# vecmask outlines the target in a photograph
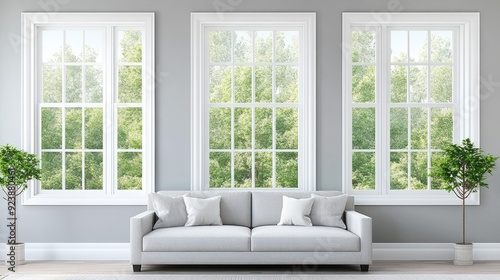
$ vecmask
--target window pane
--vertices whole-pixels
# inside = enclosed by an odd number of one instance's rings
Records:
[[[209,132],[210,138],[209,149],[231,149],[231,108],[210,108],[209,115]]]
[[[252,188],[252,157],[250,152],[244,152],[242,153],[235,153],[235,165],[234,169],[235,185],[236,188]]]
[[[352,66],[352,98],[353,102],[360,103],[371,102],[371,103],[375,102],[375,66]]]
[[[85,66],[85,102],[90,103],[99,103],[103,102],[103,71],[101,66]]]
[[[410,62],[427,62],[428,60],[428,44],[427,46],[428,38],[427,40],[428,31],[410,31]]]
[[[273,32],[271,31],[256,31],[255,34],[255,62],[272,62],[273,39]]]
[[[42,62],[62,62],[63,35],[63,31],[44,30],[42,33]]]
[[[375,62],[376,54],[376,35],[375,31],[367,30],[356,30],[352,32],[352,62]]]
[[[390,154],[391,163],[390,176],[390,190],[404,190],[408,189],[408,153],[394,152]]]
[[[103,149],[103,108],[85,108],[85,149]]]
[[[235,117],[234,124],[234,149],[252,149],[252,108],[235,108],[234,119]]]
[[[99,30],[89,30],[85,31],[85,60],[86,62],[97,63],[102,63],[103,50],[102,49],[103,32]]]
[[[408,32],[406,31],[391,31],[391,61],[394,62],[407,62],[408,60]]]
[[[299,102],[299,32],[295,31],[275,31],[214,30],[207,32],[208,62],[207,68],[208,80],[205,86],[209,94],[208,119],[209,155],[209,188],[249,188],[298,187],[298,106],[291,105]],[[291,177],[285,174],[275,175],[281,167],[283,173],[292,167]],[[288,104],[274,105],[270,103],[286,103]],[[275,149],[280,151],[277,156]],[[278,178],[272,176],[282,176]]]
[[[445,145],[453,142],[453,110],[450,108],[431,108],[431,149],[442,149]]]
[[[119,51],[118,49],[119,62],[142,62],[142,32],[138,30],[128,30],[126,31],[118,31],[118,37],[119,45],[118,44]]]
[[[41,165],[42,172],[41,173],[41,186],[42,190],[62,190],[62,154],[55,152],[42,152]]]
[[[42,101],[45,103],[57,103],[62,102],[62,68],[59,66],[42,66]]]
[[[411,190],[427,190],[428,171],[427,168],[427,153],[421,152],[417,153],[411,153]]]
[[[73,103],[82,103],[82,66],[66,66],[66,102]]]
[[[273,170],[272,153],[266,152],[260,153],[255,153],[255,188],[272,188],[273,182],[272,178],[273,176]]]
[[[404,108],[391,108],[390,111],[390,149],[408,149],[408,109]]]
[[[142,152],[122,152],[118,154],[117,159],[118,167],[117,165],[118,175],[117,173],[118,190],[142,190]]]
[[[255,66],[255,101],[258,102],[268,103],[272,102],[272,79],[273,75],[272,70],[272,66]]]
[[[441,190],[445,189],[446,185],[444,181],[440,178],[436,177],[430,177],[430,182],[432,191],[433,190]],[[431,167],[435,166],[439,160],[443,157],[443,153],[439,152],[435,152],[431,153]]]
[[[210,157],[209,176],[210,176],[209,181],[209,188],[231,188],[231,153],[214,152],[210,152],[209,157]]]
[[[252,102],[252,66],[241,66],[234,68],[234,85],[235,103],[245,103]]]
[[[232,91],[232,87],[231,68],[229,67],[215,66],[211,66],[209,72],[210,86],[209,84],[210,103],[224,103],[231,102]]]
[[[298,108],[276,108],[276,149],[298,149]]]
[[[352,186],[353,190],[375,190],[375,152],[352,152]]]
[[[271,149],[273,141],[272,128],[273,123],[272,114],[272,108],[255,108],[255,149]]]
[[[209,31],[209,62],[231,62],[232,42],[231,44],[232,31]]]
[[[142,81],[146,74],[147,63],[143,60],[143,42],[146,34],[145,27],[139,27],[139,22],[127,24],[126,28],[139,30],[124,30],[125,26],[117,26],[115,35],[109,38],[103,35],[108,34],[106,24],[78,25],[43,26],[39,28],[39,51],[35,50],[34,67],[38,91],[33,98],[39,103],[36,129],[39,138],[35,139],[42,161],[44,176],[41,189],[67,191],[68,195],[76,194],[75,190],[99,190],[102,195],[104,189],[142,189],[142,160],[143,92],[147,92],[142,85]],[[104,171],[107,179],[115,186],[104,186]],[[125,137],[120,137],[119,125],[126,130]],[[120,144],[129,150],[123,151],[117,145]],[[115,104],[118,102],[125,102],[134,104]],[[108,148],[116,152],[109,154]],[[107,147],[105,140],[112,146]],[[114,61],[116,65],[107,65]],[[136,141],[136,132],[140,140]]]
[[[89,153],[85,153],[85,190],[103,190],[103,153],[99,152],[91,152]],[[142,168],[139,165],[138,168]],[[138,179],[133,179],[136,180]]]
[[[452,37],[453,35],[452,31],[431,31],[431,62],[447,62],[449,63],[453,61],[452,42]]]
[[[407,102],[407,66],[391,66],[391,103],[403,103]]]
[[[276,31],[275,36],[276,62],[281,62],[298,63],[299,49],[299,31]]]
[[[298,103],[298,67],[292,66],[276,66],[276,89],[275,93],[276,97],[276,102],[283,103]]]
[[[428,89],[427,76],[427,66],[410,66],[410,75],[409,80],[410,78],[410,88],[409,86],[410,94],[410,102],[427,102],[427,93]]]
[[[66,172],[65,176],[66,188],[68,190],[82,190],[82,153],[66,153]]]
[[[42,108],[41,111],[42,117],[41,124],[42,122],[41,135],[42,149],[62,149],[62,112],[61,108]]]
[[[121,149],[142,149],[142,108],[118,108],[118,148]]]
[[[452,93],[453,89],[452,82],[453,81],[452,74],[452,66],[431,66],[431,102],[445,102],[447,103],[452,102]]]
[[[66,108],[66,133],[65,135],[66,149],[82,149],[82,108]]]
[[[236,31],[235,34],[235,43],[234,50],[235,62],[252,62],[253,58],[253,43],[252,45],[253,37],[253,32],[251,31]]]
[[[298,153],[294,152],[276,152],[276,188],[298,188]]]
[[[375,108],[352,108],[352,149],[375,149]]]
[[[82,61],[83,49],[83,31],[66,31],[65,34],[65,62],[80,62]]]
[[[427,136],[428,126],[428,108],[411,108],[411,149],[427,149],[428,140]]]
[[[119,77],[118,86],[118,101],[122,103],[140,103],[142,99],[142,66],[120,66],[118,72]]]

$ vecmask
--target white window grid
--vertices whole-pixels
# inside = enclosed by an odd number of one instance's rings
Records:
[[[61,152],[64,168],[65,152],[82,152],[82,174],[83,188],[85,177],[83,168],[85,152],[103,152],[103,190],[65,190],[64,169],[62,181],[63,185],[62,190],[49,190],[41,189],[40,182],[31,182],[29,191],[23,195],[23,204],[28,205],[143,205],[147,203],[147,194],[153,191],[154,173],[154,59],[154,14],[150,13],[42,13],[23,13],[23,29],[26,39],[23,45],[23,98],[24,102],[23,113],[25,115],[23,139],[24,149],[41,155],[41,152]],[[65,54],[61,63],[42,63],[41,54],[41,36],[36,35],[43,30],[59,30],[64,32],[68,30],[97,30],[103,30],[102,57],[101,63],[78,62],[74,63],[64,62]],[[68,108],[103,108],[103,149],[85,149],[85,120],[82,112],[82,149],[66,149],[64,136],[66,122],[64,111]],[[119,108],[142,108],[142,149],[117,149],[117,116]],[[116,158],[119,152],[140,152],[142,157],[142,190],[117,190],[117,163]],[[118,68],[122,65],[134,65],[142,67],[142,99],[140,103],[118,103]],[[41,108],[59,108],[63,111],[62,118],[62,149],[41,149]],[[58,65],[62,66],[63,98],[61,103],[41,103],[41,65]],[[119,30],[140,30],[142,34],[142,59],[141,63],[118,62],[118,54],[117,35]],[[103,78],[103,103],[84,103],[85,89],[85,66],[102,66]],[[67,103],[65,97],[65,66],[82,66],[82,103]]]
[[[230,103],[211,103],[207,93],[206,100],[208,108],[231,108],[231,149],[212,149],[207,147],[209,153],[216,152],[227,152],[231,153],[231,189],[240,189],[235,186],[235,154],[244,152],[251,153],[252,171],[252,189],[256,188],[255,185],[255,154],[265,152],[272,153],[272,166],[273,170],[272,177],[272,187],[267,189],[277,189],[276,184],[276,153],[292,152],[297,153],[300,158],[299,149],[276,149],[276,112],[278,108],[287,108],[296,109],[300,119],[300,108],[298,103],[286,103],[276,102],[276,95],[277,91],[276,80],[276,70],[277,66],[289,66],[298,68],[298,81],[302,80],[300,68],[299,69],[300,62],[277,62],[275,49],[276,31],[295,31],[299,33],[299,37],[303,37],[301,33],[298,29],[278,29],[274,27],[266,28],[248,28],[244,29],[238,28],[230,29],[232,34],[231,39],[231,62],[208,62],[208,56],[206,57],[207,61],[206,73],[209,73],[209,67],[214,66],[224,66],[231,67],[231,71],[232,83],[231,88],[232,94]],[[255,111],[259,108],[265,108],[272,109],[272,149],[255,149]],[[251,125],[252,133],[252,149],[239,149],[235,148],[235,108],[247,108],[251,109],[252,115]],[[235,96],[234,69],[239,66],[243,66],[252,67],[252,102],[238,103],[234,100]],[[272,67],[272,101],[268,103],[255,101],[255,68],[260,66],[267,66]],[[236,62],[234,58],[235,33],[239,31],[248,31],[252,33],[252,62]],[[255,32],[259,31],[272,32],[273,36],[272,46],[273,50],[272,55],[272,62],[255,62]],[[207,110],[205,118],[207,121],[207,127],[209,127],[209,110]],[[209,92],[209,79],[207,79],[206,86],[206,92]],[[209,29],[207,31],[226,30],[228,29]],[[299,100],[302,93],[299,86]],[[208,39],[206,41],[208,50]],[[212,188],[216,190],[221,188]],[[299,60],[302,59],[299,55]]]
[[[383,170],[390,170],[390,152],[428,152],[427,166],[430,167],[430,153],[442,151],[438,149],[431,149],[430,143],[430,114],[428,114],[427,127],[428,146],[426,150],[412,149],[390,149],[390,108],[408,108],[408,115],[411,108],[426,108],[429,112],[431,108],[453,108],[453,142],[469,137],[474,141],[479,139],[479,111],[476,103],[479,98],[479,79],[473,75],[478,69],[474,62],[466,60],[478,55],[478,14],[474,13],[455,13],[445,14],[437,13],[415,14],[411,13],[403,14],[380,13],[375,15],[364,13],[344,13],[344,25],[343,42],[344,46],[343,63],[344,118],[343,131],[344,135],[343,144],[343,185],[344,191],[357,196],[357,204],[375,205],[379,204],[386,205],[451,205],[459,203],[453,195],[441,190],[431,190],[428,177],[427,184],[427,190],[390,190],[390,173]],[[433,66],[453,65],[453,94],[451,103],[432,103],[428,102],[418,103],[391,103],[389,95],[384,93],[390,93],[390,85],[391,65],[424,65],[429,68]],[[430,53],[428,49],[428,61],[424,63],[393,63],[390,59],[390,36],[388,35],[391,30],[426,30],[430,32],[434,30],[448,30],[453,32],[453,63],[442,63],[430,62]],[[352,108],[373,108],[380,113],[376,113],[375,149],[357,150],[352,149]],[[351,67],[357,65],[376,66],[376,90],[375,103],[353,103],[351,93]],[[374,190],[353,190],[352,185],[352,152],[374,152],[376,160],[375,180],[376,185]],[[376,61],[372,63],[360,62],[352,62],[350,49],[351,41],[351,34],[352,30],[373,30],[376,34]],[[467,204],[479,204],[479,192],[468,200]],[[411,145],[411,119],[408,117],[408,144]],[[408,163],[408,178],[411,179],[410,157]],[[468,82],[461,81],[468,70]],[[427,71],[427,80],[428,86],[430,81],[430,71]],[[407,75],[407,86],[409,82],[409,75]],[[476,41],[468,42],[473,37]],[[473,92],[466,92],[469,88]],[[427,98],[431,93],[427,92]]]
[[[316,170],[315,148],[315,64],[315,13],[241,13],[227,14],[222,17],[216,13],[191,13],[191,67],[192,95],[191,114],[192,125],[191,130],[192,134],[191,149],[191,190],[214,190],[209,187],[209,179],[208,168],[209,164],[208,135],[208,122],[207,113],[209,109],[206,92],[207,79],[206,58],[208,51],[205,47],[208,29],[239,30],[253,29],[258,30],[286,30],[298,28],[305,37],[300,39],[301,51],[299,57],[303,56],[304,60],[300,61],[299,69],[302,69],[303,80],[299,82],[299,92],[304,93],[299,95],[298,111],[299,115],[299,161],[298,190],[314,190]],[[257,109],[266,106],[258,104]],[[257,188],[264,191],[271,188]],[[246,106],[256,106],[254,103]],[[285,107],[289,105],[281,104]],[[291,107],[296,107],[295,103]]]

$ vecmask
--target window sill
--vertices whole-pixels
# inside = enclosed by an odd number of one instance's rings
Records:
[[[209,191],[225,192],[223,191],[232,192],[237,192],[254,191],[271,192],[275,191],[277,192],[281,191],[286,192],[298,192],[313,191],[317,191],[313,188],[261,188],[212,188],[200,189],[192,188],[191,191]]]
[[[355,196],[355,205],[386,205],[388,206],[392,205],[396,206],[407,205],[405,206],[414,205],[462,205],[462,201],[453,194],[444,193],[438,194],[431,194],[427,193],[423,194],[394,195],[390,194],[386,195],[380,195],[372,194],[374,195],[361,194],[358,192],[349,193]],[[471,195],[466,201],[466,205],[480,205],[479,192]]]
[[[34,195],[26,193],[23,196],[22,205],[26,205],[30,206],[35,205],[52,205],[50,206],[59,205],[100,205],[147,205],[147,196],[145,192],[141,191],[137,191],[133,196],[129,193],[126,195],[104,195],[106,194],[81,196],[74,194],[61,194],[57,195],[51,194],[38,194]]]

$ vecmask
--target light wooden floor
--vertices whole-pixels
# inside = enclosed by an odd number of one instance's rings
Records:
[[[311,267],[283,266],[157,266],[144,265],[141,274],[194,274],[198,275],[223,274],[254,275],[265,274],[289,274],[305,272],[309,274],[367,274],[359,271],[359,266],[348,266],[342,265]],[[451,261],[376,261],[370,267],[369,274],[448,274],[452,275],[461,274],[488,274],[499,275],[500,280],[500,261],[477,261],[471,266],[454,266]],[[126,261],[32,261],[20,266],[16,266],[16,271],[23,274],[101,274],[118,275],[133,274],[131,265]],[[0,273],[7,270],[6,265],[0,265]]]

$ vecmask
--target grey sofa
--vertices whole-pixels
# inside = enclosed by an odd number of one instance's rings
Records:
[[[159,194],[173,197],[189,193],[193,197],[204,198],[221,195],[220,209],[223,226],[199,226],[162,228],[153,230],[156,216],[150,199],[147,211],[130,218],[130,229],[131,263],[135,272],[141,271],[141,265],[148,264],[278,264],[318,265],[323,264],[359,264],[362,271],[367,271],[372,261],[372,222],[371,218],[354,211],[354,197],[350,196],[347,202],[345,216],[346,230],[335,227],[311,226],[276,226],[280,219],[283,195],[296,198],[310,198],[311,192],[283,191],[213,191],[199,192],[177,191],[160,191]],[[324,196],[335,196],[343,193],[332,191],[319,191],[314,193]]]

